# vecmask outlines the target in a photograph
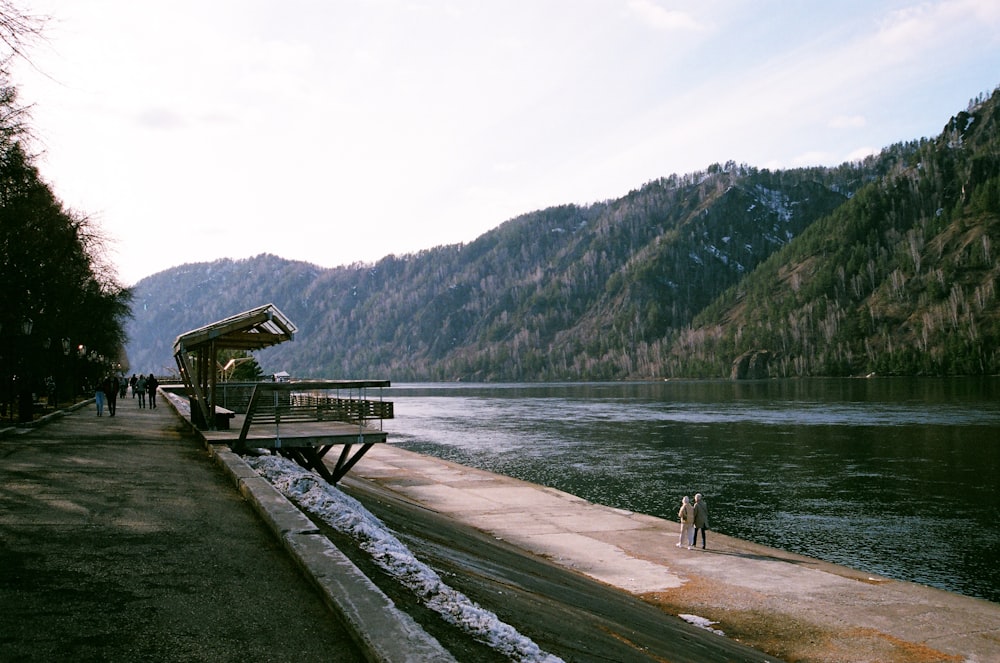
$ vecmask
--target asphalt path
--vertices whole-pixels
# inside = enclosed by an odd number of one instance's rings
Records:
[[[133,399],[120,400],[116,417],[97,417],[94,404],[33,430],[0,438],[0,661],[339,661],[352,663],[365,660],[348,630],[335,619],[315,589],[195,437],[189,434],[170,408],[140,409]]]
[[[494,613],[545,650],[567,661],[592,662],[639,662],[716,663],[726,661],[776,661],[762,653],[688,623],[621,590],[599,582],[524,551],[484,533],[381,488],[376,484],[348,476],[340,485],[396,533],[419,559],[435,569],[449,585]],[[461,660],[488,660],[489,653],[477,650],[429,616],[413,615]],[[398,603],[408,600],[361,555],[354,560]],[[341,542],[342,551],[349,546]]]

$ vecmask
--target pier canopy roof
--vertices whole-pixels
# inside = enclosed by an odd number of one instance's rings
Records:
[[[285,341],[292,340],[297,328],[274,304],[266,304],[184,333],[178,336],[173,344],[175,356],[187,352],[194,352],[210,345],[220,349],[258,350],[276,345]]]
[[[173,347],[175,360],[190,398],[192,410],[192,421],[200,426],[215,427],[217,366],[219,351],[229,349],[248,351],[264,349],[292,339],[298,328],[273,304],[266,304],[184,333],[177,337]],[[192,365],[191,356],[196,359]]]

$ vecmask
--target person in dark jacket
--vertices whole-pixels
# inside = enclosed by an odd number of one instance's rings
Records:
[[[706,532],[708,528],[708,510],[707,505],[702,495],[699,493],[694,496],[694,533],[692,543],[697,547],[697,542],[698,532],[701,531],[702,545],[703,550],[706,546]]]
[[[105,394],[107,401],[109,416],[114,417],[116,414],[116,408],[120,385],[117,375],[113,375],[105,380]]]
[[[156,409],[156,391],[158,386],[158,382],[154,374],[150,373],[146,380],[146,386],[149,398],[149,404],[151,408]]]

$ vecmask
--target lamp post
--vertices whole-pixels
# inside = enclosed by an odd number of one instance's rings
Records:
[[[22,321],[21,328],[24,339],[20,360],[22,367],[21,373],[17,378],[20,382],[18,391],[19,413],[18,418],[20,423],[26,423],[32,421],[33,417],[34,400],[30,375],[33,361],[28,356],[29,340],[33,327],[33,321],[27,317]]]
[[[67,337],[63,337],[61,340],[62,353],[64,358],[61,364],[62,369],[59,373],[58,380],[63,383],[70,383],[70,388],[68,396],[70,405],[72,405],[72,379],[69,375],[69,365],[70,361],[69,357],[71,349],[71,340]],[[58,390],[60,385],[57,382],[57,402],[58,400]],[[65,386],[62,388],[65,390]]]
[[[82,384],[86,377],[81,377],[81,368],[86,357],[87,347],[83,344],[79,344],[77,347],[77,359],[74,363],[75,368],[74,385],[74,393],[81,392]],[[83,371],[85,375],[85,367]]]
[[[44,382],[46,393],[46,406],[56,408],[55,381],[53,376],[54,362],[52,357],[51,348],[52,341],[51,337],[45,337],[42,341],[41,346],[43,350],[46,376]]]
[[[0,369],[2,369],[2,384],[3,392],[0,404],[0,414],[6,417],[13,418],[12,405],[10,373],[8,366],[9,354],[8,344],[4,342],[2,350],[4,355],[0,357]],[[2,338],[2,333],[3,325],[0,321],[0,338]]]

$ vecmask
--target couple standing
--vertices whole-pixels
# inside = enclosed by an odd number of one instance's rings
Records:
[[[692,505],[688,496],[684,496],[678,514],[681,524],[680,537],[676,547],[686,547],[690,550],[692,545],[697,546],[697,536],[700,529],[702,540],[702,549],[706,547],[706,531],[708,527],[708,508],[702,496],[699,492],[695,497]]]

